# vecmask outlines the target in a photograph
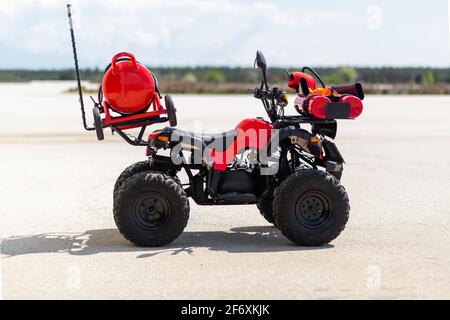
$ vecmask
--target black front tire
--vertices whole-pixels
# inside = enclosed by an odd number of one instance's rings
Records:
[[[348,221],[350,208],[348,195],[345,189],[337,179],[328,173],[316,170],[302,170],[290,176],[275,190],[273,207],[275,221],[282,234],[297,245],[306,246],[321,246],[329,243],[338,237],[344,229]]]
[[[162,173],[156,172],[142,172],[134,175],[125,181],[119,189],[114,204],[114,219],[119,230],[124,237],[131,242],[139,246],[146,247],[157,247],[166,245],[172,242],[182,234],[187,224],[189,217],[189,201],[183,188],[171,177]]]

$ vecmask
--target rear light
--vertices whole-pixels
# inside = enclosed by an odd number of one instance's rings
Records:
[[[153,133],[149,135],[149,139],[148,139],[149,141],[154,140],[160,136],[161,132],[162,131],[157,131],[153,132]]]
[[[149,147],[155,149],[159,149],[163,148],[166,149],[170,141],[170,137],[165,132],[161,131],[155,131],[154,133],[150,134],[149,139]]]
[[[169,142],[169,137],[167,136],[159,135],[157,139],[162,142]]]
[[[340,101],[342,103],[348,103],[350,106],[350,114],[349,119],[354,119],[358,117],[362,114],[363,110],[363,105],[362,101],[358,97],[349,95],[341,98]]]
[[[308,99],[306,107],[309,114],[319,119],[326,119],[327,117],[327,105],[331,103],[330,99],[324,96],[316,95],[318,96],[312,96],[312,97]]]

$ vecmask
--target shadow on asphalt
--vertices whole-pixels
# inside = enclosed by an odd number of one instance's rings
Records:
[[[116,229],[89,230],[83,233],[53,233],[28,236],[16,236],[4,239],[1,244],[1,253],[5,258],[23,255],[43,253],[67,253],[73,255],[92,255],[100,253],[129,252],[134,252],[138,254],[137,258],[149,258],[164,253],[175,255],[182,253],[194,254],[196,248],[206,248],[213,251],[237,253],[279,252],[328,249],[333,248],[332,244],[320,247],[300,247],[292,245],[276,228],[269,226],[253,227],[234,228],[227,232],[218,231],[200,232],[185,232],[175,242],[168,246],[160,248],[142,248],[134,246],[124,239]]]

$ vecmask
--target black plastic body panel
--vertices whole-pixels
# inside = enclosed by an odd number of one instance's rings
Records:
[[[316,123],[312,124],[312,132],[314,135],[319,134],[321,134],[328,137],[332,139],[335,139],[337,135],[337,130],[338,128],[336,120],[332,122],[326,123]]]
[[[351,108],[349,103],[332,102],[327,105],[326,112],[326,118],[329,119],[349,119],[350,117],[350,110]]]
[[[251,174],[244,170],[234,170],[230,171],[224,171],[221,175],[220,180],[218,184],[218,193],[221,194],[233,193],[252,194],[257,195],[260,193],[259,188],[260,176],[256,176]]]

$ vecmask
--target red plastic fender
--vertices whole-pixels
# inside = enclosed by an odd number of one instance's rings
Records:
[[[102,86],[104,96],[111,107],[115,111],[122,114],[135,114],[147,111],[155,95],[155,82],[152,73],[145,67],[137,63],[136,59],[132,53],[122,52],[113,57],[111,66],[104,75]],[[130,59],[123,61],[117,61],[125,57]]]
[[[343,96],[340,100],[340,102],[344,103],[348,103],[350,106],[350,119],[354,119],[358,117],[362,114],[363,110],[363,105],[362,101],[358,97],[351,95],[345,95],[347,96]]]
[[[232,144],[223,152],[219,152],[215,150],[211,150],[211,156],[214,161],[214,168],[217,170],[222,171],[226,170],[228,166],[239,152],[244,149],[249,148],[260,150],[267,148],[272,135],[273,127],[271,123],[261,119],[245,119],[236,126],[237,136]]]

